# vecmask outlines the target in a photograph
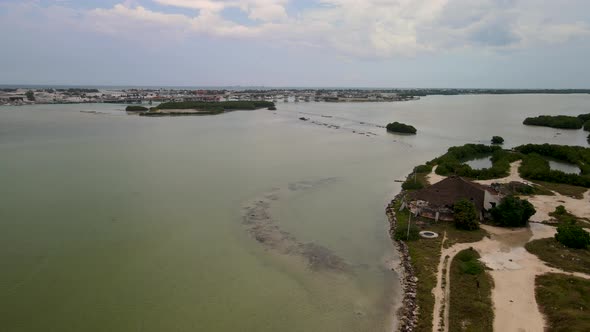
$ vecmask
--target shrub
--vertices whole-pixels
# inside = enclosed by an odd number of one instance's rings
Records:
[[[499,226],[506,227],[521,227],[526,226],[531,216],[536,213],[534,206],[526,200],[523,200],[513,196],[507,196],[501,200],[500,204],[490,210],[494,222]]]
[[[590,121],[590,113],[586,113],[588,114],[581,114],[577,116],[581,121],[585,122]]]
[[[585,122],[583,129],[586,131],[590,131],[590,120],[589,120]]]
[[[424,188],[423,184],[419,181],[416,181],[409,179],[402,184],[402,189],[405,190],[418,190]]]
[[[567,211],[566,210],[564,206],[563,205],[559,205],[559,207],[558,205],[553,213],[556,215],[562,215],[566,214]]]
[[[493,136],[491,140],[491,143],[494,144],[502,144],[504,143],[504,139],[502,137],[498,136]]]
[[[460,266],[461,272],[465,274],[476,275],[481,274],[484,270],[483,265],[478,261],[479,255],[472,249],[467,249],[462,251],[461,251],[456,255],[456,259],[460,260]]]
[[[582,128],[583,123],[581,119],[577,117],[560,115],[556,116],[541,115],[537,117],[529,117],[524,120],[523,124],[528,125],[541,126],[564,129],[578,129]]]
[[[423,164],[425,165],[420,165],[415,167],[414,170],[414,172],[419,173],[429,173],[431,172],[433,167],[432,164]]]
[[[387,131],[390,132],[403,133],[412,134],[416,134],[417,131],[415,127],[401,123],[397,122],[392,122],[394,123],[389,123],[386,127]]]
[[[457,229],[468,230],[475,230],[479,229],[479,224],[476,209],[474,204],[468,200],[464,199],[459,201],[454,204],[454,224]]]
[[[583,229],[579,226],[572,223],[567,223],[569,224],[564,224],[557,227],[557,232],[555,235],[555,239],[564,245],[570,248],[579,249],[586,249],[590,244],[590,234]]]

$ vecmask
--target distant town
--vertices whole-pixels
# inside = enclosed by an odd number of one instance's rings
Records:
[[[78,88],[0,88],[0,105],[60,104],[81,103],[149,104],[174,101],[178,102],[187,101],[200,101],[211,102],[226,101],[263,100],[277,102],[387,102],[416,100],[423,96],[434,95],[491,94],[557,94],[590,93],[590,89],[547,90],[543,89],[534,90],[530,89],[245,89],[241,90],[227,89],[180,89],[164,88],[122,89]]]

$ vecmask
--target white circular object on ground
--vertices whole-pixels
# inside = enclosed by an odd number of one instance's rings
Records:
[[[421,231],[419,234],[421,237],[430,239],[435,238],[437,238],[439,235],[437,233],[429,231]]]

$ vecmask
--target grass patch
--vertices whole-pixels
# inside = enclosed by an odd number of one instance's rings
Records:
[[[590,273],[590,250],[578,249],[572,249],[563,245],[553,238],[533,240],[525,245],[525,247],[528,251],[537,256],[549,265],[553,267],[561,269],[565,271],[574,272]]]
[[[471,242],[476,242],[480,240],[487,234],[484,230],[468,231],[457,230],[451,222],[440,221],[436,222],[423,218],[416,218],[412,217],[412,225],[416,225],[419,231],[426,230],[437,232],[440,237],[433,239],[424,239],[419,237],[415,240],[406,242],[409,248],[409,252],[416,276],[418,278],[416,299],[417,304],[420,308],[420,312],[417,326],[415,331],[431,332],[433,327],[432,324],[434,305],[434,296],[431,291],[436,285],[436,274],[440,258],[443,233],[447,232],[447,240],[445,243],[445,248],[456,243]],[[409,213],[407,209],[403,211],[398,211],[402,202],[398,202],[395,207],[396,215],[398,223],[397,230],[407,230]]]
[[[576,186],[565,184],[554,183],[541,181],[532,181],[536,184],[548,190],[556,192],[562,195],[571,197],[577,199],[582,199],[585,192],[589,190],[587,188]]]
[[[567,211],[563,205],[559,205],[555,211],[548,213],[557,223],[557,225],[553,223],[545,223],[549,225],[556,226],[562,224],[576,224],[584,228],[590,228],[590,224],[587,218],[580,218],[574,215]]]
[[[467,249],[458,253],[452,261],[450,269],[450,296],[449,319],[449,331],[493,331],[493,323],[494,317],[493,306],[491,298],[491,291],[493,287],[493,281],[490,275],[486,272],[485,267],[479,260],[480,256],[475,250]]]
[[[536,277],[535,283],[536,287],[536,298],[542,312],[548,320],[549,327],[548,331],[563,332],[575,332],[590,331],[590,280],[588,280],[576,277],[550,273],[542,275]]]

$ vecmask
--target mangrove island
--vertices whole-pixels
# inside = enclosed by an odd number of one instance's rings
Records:
[[[190,101],[183,102],[166,102],[152,108],[147,112],[140,113],[141,116],[173,116],[196,115],[213,115],[231,111],[244,110],[253,110],[265,108],[272,108],[276,106],[273,102],[265,101],[236,101],[214,102]]]
[[[389,132],[397,133],[412,134],[416,134],[417,132],[416,128],[410,125],[405,124],[397,122],[392,122],[394,123],[390,123],[386,126],[386,130]]]

